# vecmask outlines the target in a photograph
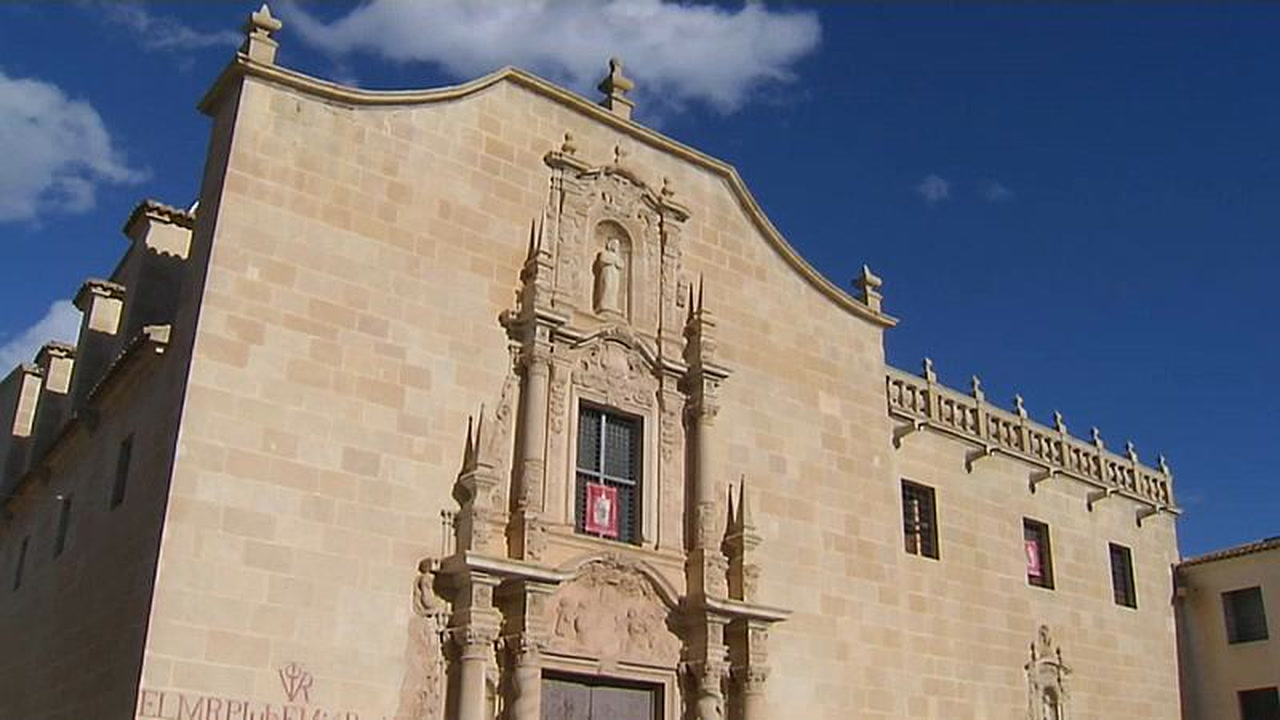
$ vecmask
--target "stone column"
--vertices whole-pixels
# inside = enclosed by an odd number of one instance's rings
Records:
[[[742,671],[741,683],[742,693],[742,720],[764,720],[766,716],[765,693],[765,685],[768,675],[768,668],[758,667],[748,667]]]
[[[486,677],[493,638],[486,632],[473,628],[464,628],[455,636],[460,648],[459,665],[459,695],[457,707],[458,720],[493,720],[486,717],[487,699]]]
[[[510,718],[514,720],[541,720],[541,659],[539,645],[524,634],[514,639],[512,650],[513,694]]]

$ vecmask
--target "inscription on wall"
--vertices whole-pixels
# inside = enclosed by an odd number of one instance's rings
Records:
[[[401,720],[403,719],[379,713],[362,713],[348,709],[338,709],[311,704],[315,681],[311,673],[298,663],[291,662],[277,670],[284,699],[278,702],[171,690],[142,688],[139,693],[136,717],[140,720]]]

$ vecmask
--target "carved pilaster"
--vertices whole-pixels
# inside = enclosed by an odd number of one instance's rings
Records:
[[[728,630],[729,653],[732,666],[732,681],[733,695],[731,699],[733,720],[760,720],[765,717],[765,684],[769,675],[767,645],[770,620],[743,618],[732,623]]]
[[[541,720],[541,645],[529,634],[523,633],[508,640],[507,651],[510,657],[511,689],[510,720]]]
[[[455,595],[453,621],[448,633],[456,648],[456,656],[458,682],[457,713],[458,720],[491,720],[487,716],[490,705],[490,688],[496,685],[496,660],[494,648],[500,625],[500,616],[493,604],[494,590],[498,579],[468,570],[462,577],[454,578],[459,585]]]
[[[688,398],[686,409],[687,444],[692,456],[689,496],[694,500],[689,510],[691,518],[691,532],[688,569],[688,582],[691,595],[722,597],[726,595],[728,562],[721,551],[722,532],[719,523],[724,514],[720,504],[720,474],[716,463],[718,447],[715,422],[719,409],[718,392],[720,383],[730,374],[716,362],[715,317],[704,305],[700,286],[695,302],[691,297],[690,310],[684,332],[686,343],[684,357],[689,369],[683,380],[682,388]]]

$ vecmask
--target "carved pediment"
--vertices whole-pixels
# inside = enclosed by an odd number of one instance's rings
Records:
[[[584,565],[573,580],[560,587],[549,604],[547,623],[550,633],[549,649],[554,652],[609,661],[623,660],[640,664],[671,667],[679,660],[681,640],[669,627],[671,611],[649,578],[636,566],[613,559],[601,559]]]
[[[659,383],[655,374],[656,362],[653,352],[628,329],[623,326],[610,326],[596,333],[577,344],[572,352],[571,378],[574,385],[597,392],[607,404],[619,407],[636,406],[648,408],[654,404]]]

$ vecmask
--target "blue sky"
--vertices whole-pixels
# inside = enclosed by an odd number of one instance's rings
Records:
[[[1132,439],[1146,462],[1166,453],[1185,515],[1180,524],[1181,547],[1188,554],[1280,533],[1277,523],[1280,329],[1280,41],[1280,4],[1028,5],[841,4],[693,7],[648,0],[477,6],[446,0],[432,4],[284,5],[281,62],[307,72],[372,87],[422,87],[456,82],[510,61],[589,93],[608,53],[619,53],[638,82],[639,120],[736,165],[765,209],[794,246],[832,279],[845,285],[864,261],[885,278],[886,307],[903,322],[886,336],[890,362],[912,370],[928,354],[947,383],[960,388],[977,372],[993,402],[1022,393],[1033,416],[1045,421],[1056,408],[1079,436],[1096,426],[1113,449]],[[125,245],[118,228],[136,200],[146,195],[184,206],[196,195],[209,127],[194,106],[229,57],[250,3],[83,4],[0,5],[0,360],[9,364],[30,349],[31,338],[67,332],[66,301],[86,277],[107,275]],[[533,20],[555,30],[527,33]]]

